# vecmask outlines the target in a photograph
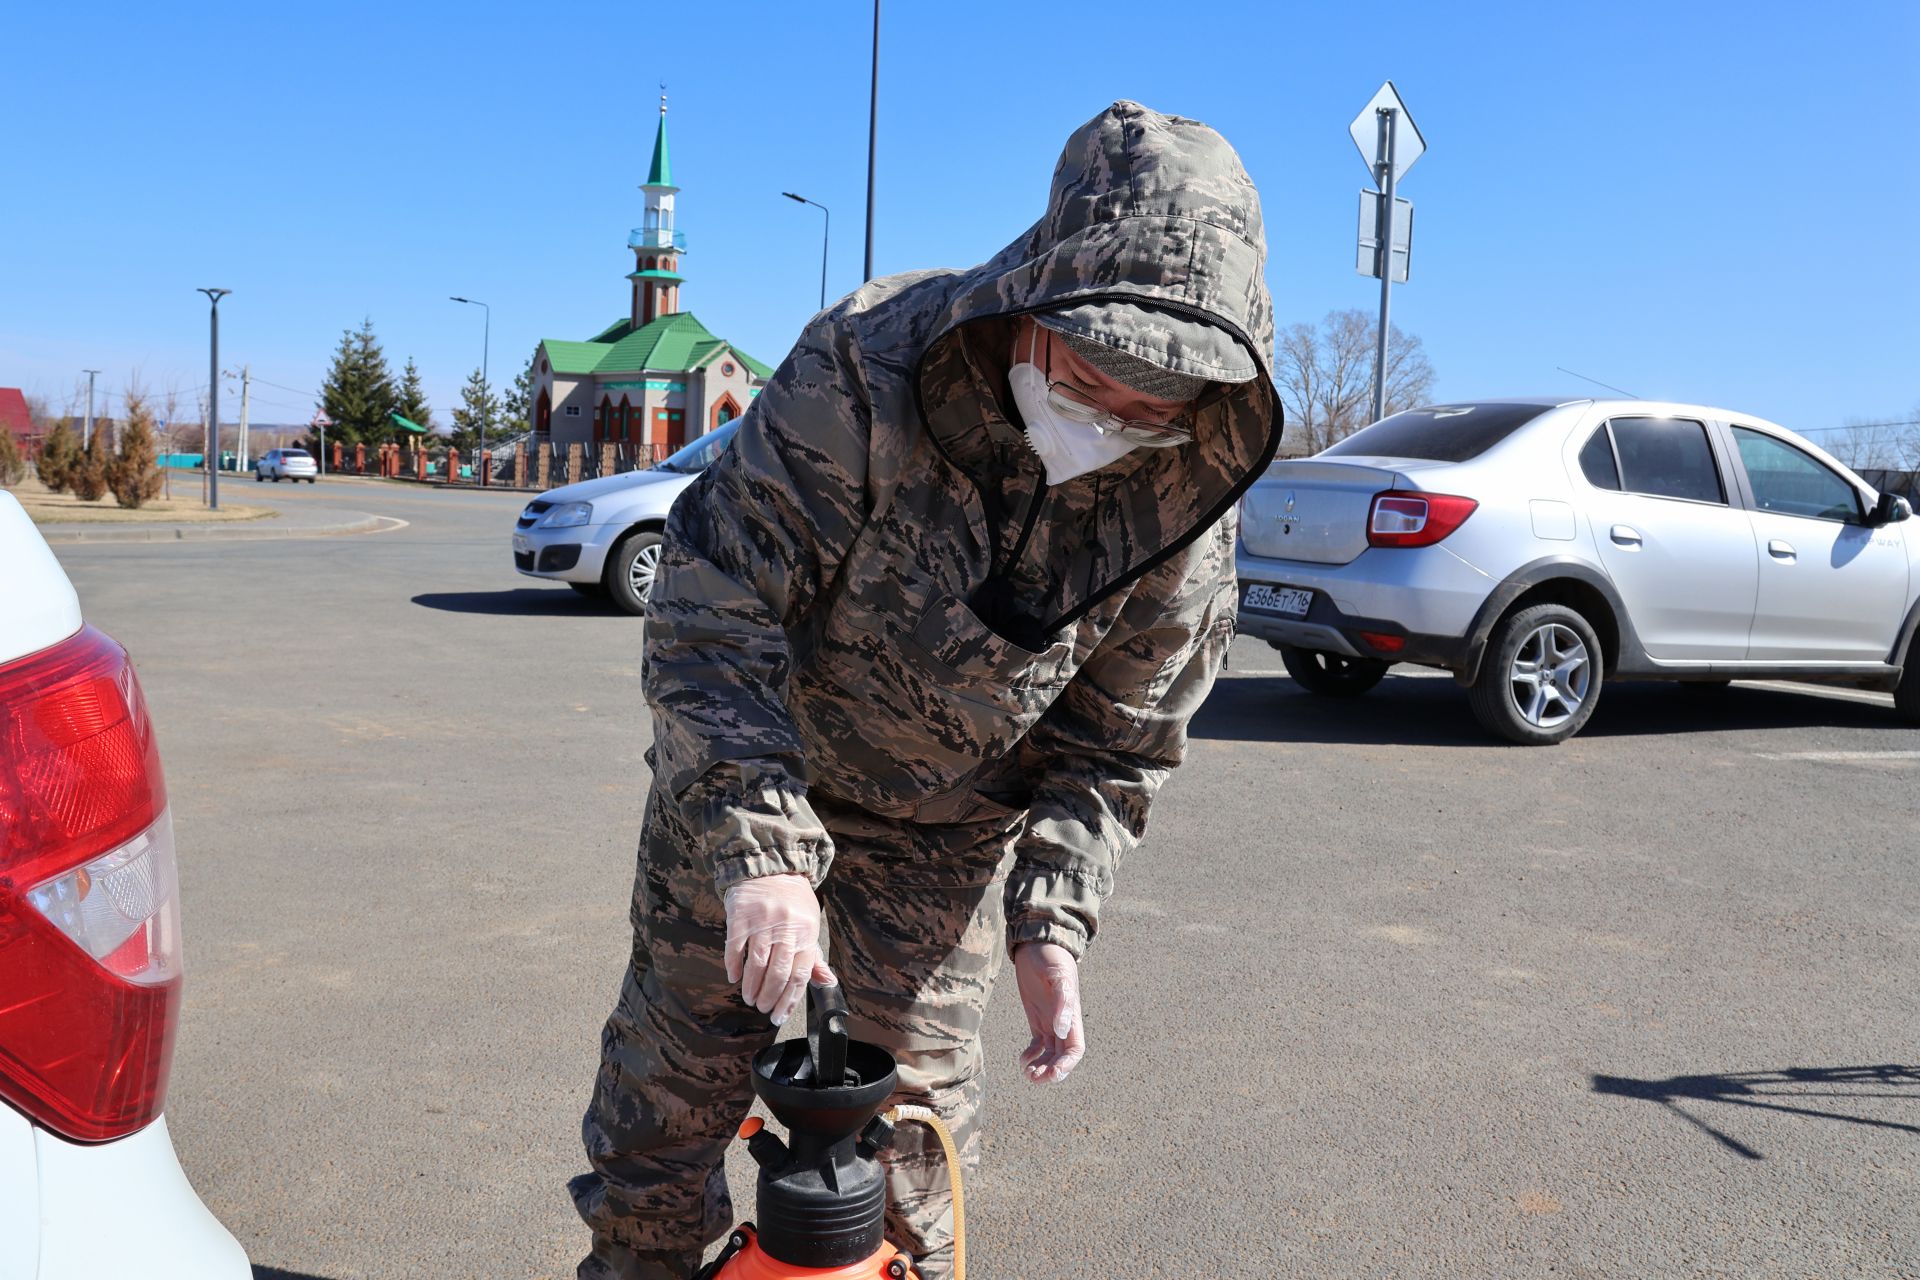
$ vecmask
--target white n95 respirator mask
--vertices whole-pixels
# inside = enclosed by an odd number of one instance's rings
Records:
[[[1056,485],[1108,465],[1138,447],[1135,443],[1063,414],[1052,402],[1048,373],[1033,361],[1040,325],[1034,324],[1028,359],[1011,367],[1008,377],[1015,404],[1025,426],[1026,440],[1044,465],[1047,485]]]

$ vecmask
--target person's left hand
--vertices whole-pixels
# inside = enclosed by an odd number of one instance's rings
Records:
[[[1085,1054],[1086,1040],[1079,993],[1077,960],[1064,947],[1053,943],[1025,943],[1015,949],[1013,959],[1019,991],[1033,1038],[1019,1057],[1030,1080],[1036,1083],[1062,1083]]]

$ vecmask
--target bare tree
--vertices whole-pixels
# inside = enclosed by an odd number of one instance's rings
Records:
[[[1292,438],[1301,453],[1317,453],[1371,422],[1371,390],[1378,329],[1377,321],[1362,309],[1329,312],[1318,329],[1300,322],[1285,328],[1276,344],[1276,372]],[[1390,330],[1385,409],[1388,415],[1426,402],[1436,376],[1419,339],[1394,326]]]
[[[1920,467],[1920,408],[1901,420],[1879,420],[1849,419],[1841,430],[1833,433],[1822,442],[1830,454],[1855,471],[1871,469],[1912,470]]]

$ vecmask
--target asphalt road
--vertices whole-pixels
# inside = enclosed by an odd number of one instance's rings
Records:
[[[1719,696],[1663,686],[1612,687],[1584,736],[1552,751],[1490,745],[1448,679],[1397,677],[1351,704],[1303,695],[1262,644],[1241,640],[1111,907],[1086,973],[1091,1055],[1063,1089],[1025,1084],[1014,1062],[1025,1033],[1009,979],[990,1018],[988,1160],[969,1194],[974,1274],[986,1277],[1852,1277],[1920,1274],[1920,896],[1915,873],[1920,733],[1896,725],[1885,698],[1739,686]],[[625,920],[649,741],[632,620],[514,574],[506,540],[518,497],[331,482],[261,500],[351,507],[411,522],[395,532],[327,540],[59,547],[90,618],[131,647],[161,732],[181,853],[189,981],[169,1113],[183,1163],[268,1277],[564,1276],[584,1241],[562,1186],[582,1166],[576,1130],[629,940]]]

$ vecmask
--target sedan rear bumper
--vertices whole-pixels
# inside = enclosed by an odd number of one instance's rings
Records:
[[[1272,643],[1357,657],[1426,664],[1463,674],[1469,666],[1471,632],[1476,613],[1497,584],[1485,574],[1443,547],[1372,549],[1341,566],[1253,556],[1242,546],[1236,560],[1243,599],[1246,586],[1263,584],[1309,590],[1314,596],[1304,617],[1242,606],[1238,613],[1238,631]],[[1367,636],[1396,638],[1400,645],[1382,645]]]

